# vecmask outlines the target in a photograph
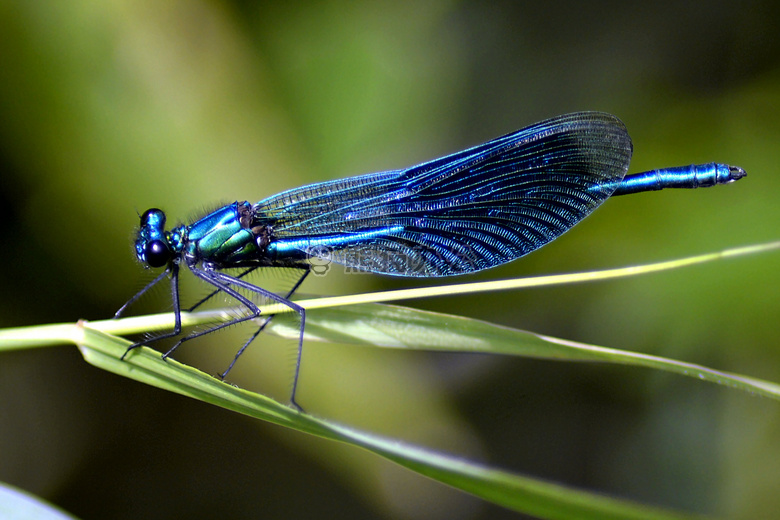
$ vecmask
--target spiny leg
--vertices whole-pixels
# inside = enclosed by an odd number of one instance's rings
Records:
[[[260,313],[259,307],[253,302],[231,287],[234,286],[258,294],[263,297],[291,307],[297,311],[300,307],[272,292],[245,281],[218,271],[208,271],[191,266],[191,271],[199,278],[229,295],[249,310],[249,315],[238,317],[205,330],[192,333],[181,339],[162,356],[167,358],[184,342],[257,317]]]
[[[290,401],[291,405],[300,411],[304,411],[295,399],[301,363],[303,341],[305,326],[305,309],[288,299],[262,288],[219,272],[210,272],[209,274],[231,284],[251,292],[254,292],[266,298],[270,299],[287,306],[299,314],[301,321],[299,337],[298,353]],[[249,318],[253,318],[259,315],[259,308],[255,307],[256,312],[253,316],[233,321],[237,323],[240,321],[244,321]],[[303,281],[308,273],[308,269],[307,271],[293,288],[294,291]],[[221,325],[220,328],[231,323]]]
[[[220,289],[216,289],[206,296],[199,301],[187,310],[187,312],[192,312],[198,307],[213,297],[221,291]],[[248,269],[237,276],[236,278],[240,279],[254,271],[259,267],[255,266]]]
[[[173,309],[175,321],[174,329],[169,333],[164,334],[141,341],[129,346],[120,359],[124,360],[127,355],[130,351],[142,346],[164,339],[174,337],[180,334],[182,329],[181,322],[181,310],[179,296],[179,289],[178,285],[179,275],[179,265],[175,263],[170,267],[171,277],[171,285]],[[143,293],[150,287],[162,279],[162,275],[156,278],[153,282],[143,289]]]
[[[217,330],[255,318],[261,313],[258,306],[230,286],[235,286],[289,307],[300,315],[301,321],[297,359],[294,378],[290,401],[291,405],[300,411],[304,410],[295,402],[295,396],[301,364],[303,338],[305,326],[305,309],[284,297],[240,279],[217,271],[205,271],[197,268],[191,267],[192,272],[198,277],[234,298],[251,311],[247,316],[237,318],[203,331],[192,334],[182,339],[163,355],[163,359],[169,356],[185,341],[208,334]],[[292,290],[296,290],[308,274],[308,270],[295,285]]]
[[[113,318],[116,319],[120,318],[127,308],[137,301],[140,297],[144,295],[148,290],[159,282],[170,272],[170,267],[158,275],[155,279],[150,282],[142,289],[138,292],[123,305],[120,308],[115,314]]]
[[[273,315],[267,317],[257,330],[245,343],[238,351],[228,367],[220,376],[223,380],[227,376],[234,366],[238,359],[246,349],[266,327],[274,317]],[[306,278],[311,271],[307,268],[299,279],[283,298],[287,301],[294,294]],[[294,385],[295,388],[297,381],[297,377],[301,363],[302,351],[302,336],[299,342],[299,347],[297,355]]]
[[[163,354],[163,360],[170,356],[184,342],[254,318],[258,316],[260,312],[259,307],[250,300],[229,286],[236,285],[245,289],[244,285],[249,285],[255,289],[255,292],[265,295],[268,291],[239,280],[238,278],[215,271],[207,271],[191,266],[190,269],[197,277],[217,288],[217,290],[225,293],[236,300],[242,305],[249,310],[249,315],[238,317],[202,331],[194,332],[181,339],[170,348],[167,352]]]

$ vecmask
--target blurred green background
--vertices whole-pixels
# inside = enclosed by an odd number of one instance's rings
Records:
[[[49,2],[0,0],[0,232],[2,269],[0,323],[4,327],[107,318],[151,277],[136,264],[130,247],[139,212],[157,206],[183,222],[225,201],[255,200],[305,183],[407,166],[476,144],[554,115],[580,110],[605,110],[623,119],[635,143],[631,172],[712,160],[744,166],[750,176],[737,184],[692,192],[668,191],[617,198],[553,244],[517,262],[467,278],[473,280],[586,270],[655,261],[777,239],[780,123],[780,6],[777,2],[639,3],[623,2],[299,2]],[[521,473],[650,504],[738,518],[772,517],[780,508],[780,409],[776,402],[672,375],[631,368],[311,344],[306,347],[298,399],[311,413]],[[37,494],[83,518],[311,518],[498,519],[518,516],[439,485],[357,450],[268,425],[101,372],[84,363],[74,347],[4,353],[0,362],[0,480]],[[414,306],[469,316],[541,333],[675,358],[775,381],[779,381],[777,255],[768,254],[628,280],[560,288],[413,302]],[[243,357],[231,381],[286,401],[291,380],[294,345],[265,337]],[[237,328],[184,348],[177,358],[211,372],[223,370],[248,330]],[[303,292],[325,295],[422,285],[426,281],[347,275],[336,270],[305,285]],[[163,288],[132,311],[157,312],[170,308]],[[185,292],[190,302],[203,293],[195,287]]]

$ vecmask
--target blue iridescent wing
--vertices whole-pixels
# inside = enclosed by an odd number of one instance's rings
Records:
[[[269,247],[279,257],[305,254],[323,257],[362,270],[393,275],[434,277],[470,273],[514,260],[550,242],[584,218],[610,196],[627,171],[633,148],[623,122],[610,114],[586,111],[553,118],[469,149],[406,169],[370,174],[301,187],[275,195],[253,206],[255,221],[271,223],[275,240]]]

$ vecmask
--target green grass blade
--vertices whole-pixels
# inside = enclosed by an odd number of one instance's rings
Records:
[[[73,326],[69,338],[78,344],[83,356],[89,363],[112,372],[174,392],[202,400],[253,417],[322,437],[363,448],[419,473],[499,505],[543,518],[558,519],[660,519],[696,518],[694,516],[648,507],[581,491],[495,469],[461,459],[347,427],[300,412],[264,396],[229,385],[193,368],[171,360],[163,361],[159,353],[144,347],[132,352],[125,361],[118,360],[130,342],[81,326]]]
[[[517,475],[346,427],[299,412],[272,399],[231,386],[199,371],[173,361],[163,362],[158,352],[144,348],[135,351],[124,361],[119,360],[130,342],[95,330],[124,334],[169,329],[172,325],[172,314],[120,319],[74,325],[51,325],[0,330],[0,351],[65,343],[76,343],[88,362],[118,374],[248,415],[307,433],[361,447],[422,474],[502,506],[544,518],[691,518],[684,515],[612,499]],[[684,362],[553,338],[462,317],[365,303],[446,294],[456,294],[587,281],[627,276],[777,249],[777,242],[655,264],[589,273],[451,286],[302,301],[307,309],[307,340],[335,341],[385,347],[501,354],[574,361],[596,361],[648,367],[689,376],[776,398],[780,395],[780,388],[776,384]],[[233,315],[228,310],[181,315],[185,327]],[[277,334],[298,336],[284,325],[283,315],[273,321]],[[273,306],[263,310],[267,313],[290,310]],[[348,305],[337,310],[328,308],[336,305]]]
[[[600,362],[652,368],[722,385],[780,400],[780,385],[752,377],[721,371],[692,363],[646,354],[592,345],[538,334],[465,317],[380,304],[363,304],[336,309],[318,309],[307,312],[306,340],[335,342],[382,347],[453,352],[468,352],[511,355],[551,360]],[[297,339],[299,330],[279,315],[272,323],[269,332]]]

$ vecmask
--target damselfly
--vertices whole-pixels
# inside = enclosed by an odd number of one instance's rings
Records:
[[[157,208],[143,213],[135,245],[138,260],[146,267],[165,270],[116,312],[117,317],[151,287],[170,275],[175,323],[174,331],[133,344],[127,350],[181,334],[180,268],[183,264],[198,278],[239,303],[247,311],[231,320],[183,337],[162,356],[169,357],[184,341],[260,316],[255,300],[256,296],[285,304],[300,315],[300,334],[291,398],[294,406],[301,361],[306,311],[290,299],[312,269],[313,261],[328,260],[361,271],[408,277],[437,277],[471,273],[512,261],[550,242],[575,225],[611,196],[668,188],[697,188],[729,183],[746,176],[742,168],[716,163],[656,170],[626,176],[632,152],[632,142],[622,122],[612,115],[596,112],[581,112],[556,117],[469,149],[416,166],[309,185],[280,193],[256,203],[233,202],[192,223],[165,230],[166,214]],[[300,277],[288,294],[279,295],[246,281],[243,276],[260,267],[280,267],[300,269]],[[226,376],[240,355],[268,323],[267,319],[241,348],[222,377]],[[226,269],[244,269],[237,277],[226,273]]]

